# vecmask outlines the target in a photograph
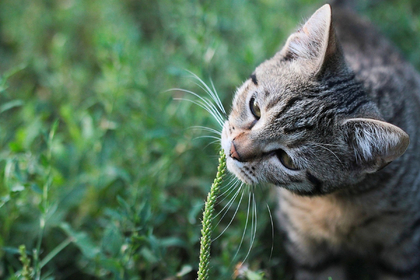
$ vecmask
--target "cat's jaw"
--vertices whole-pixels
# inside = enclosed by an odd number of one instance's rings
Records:
[[[231,157],[231,153],[232,137],[229,133],[229,121],[226,121],[223,127],[221,139],[221,145],[224,152],[226,156],[226,163],[228,171],[232,173],[239,179],[244,183],[250,185],[254,185],[258,183],[258,180],[254,174],[256,174],[250,169],[254,169],[248,166],[249,163],[240,162]]]

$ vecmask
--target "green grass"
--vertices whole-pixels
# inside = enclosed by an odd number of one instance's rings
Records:
[[[321,5],[322,1],[297,0],[227,1],[151,1],[117,0],[83,1],[79,0],[41,1],[2,0],[0,7],[0,279],[24,279],[29,273],[39,279],[195,279],[198,267],[200,225],[204,201],[216,171],[218,145],[208,145],[212,140],[197,137],[207,134],[190,128],[204,125],[217,129],[217,124],[208,113],[192,103],[174,101],[174,97],[192,98],[178,91],[166,92],[169,88],[183,88],[204,94],[186,69],[198,75],[208,83],[212,78],[224,105],[228,109],[234,91],[259,63],[272,56],[293,29]],[[370,17],[403,51],[419,69],[420,55],[416,48],[420,43],[420,7],[415,0],[405,1],[379,1],[372,10],[369,4],[360,4],[360,11]],[[247,259],[246,279],[260,279],[263,273],[267,279],[287,279],[287,261],[282,251],[278,232],[272,243],[270,218],[266,208],[266,191],[257,192],[258,228],[255,241]],[[241,247],[240,243],[247,215],[246,201],[239,209],[230,227],[213,243],[209,279],[230,279],[237,265],[248,253],[251,235],[249,228]],[[229,223],[237,207],[236,201],[213,235],[218,236]],[[216,211],[222,210],[228,199],[217,205]],[[21,245],[25,245],[27,257],[23,253]],[[240,246],[237,258],[232,259]]]

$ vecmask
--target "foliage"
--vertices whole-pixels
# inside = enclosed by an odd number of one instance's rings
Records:
[[[309,16],[323,1],[248,0],[220,1],[161,0],[157,1],[111,0],[92,1],[72,0],[2,0],[0,6],[0,279],[16,279],[33,275],[37,279],[195,279],[197,275],[201,212],[217,163],[217,145],[210,145],[207,138],[196,138],[208,133],[190,128],[196,126],[218,127],[214,119],[199,107],[187,102],[174,101],[174,97],[193,98],[179,91],[165,92],[171,88],[182,88],[204,94],[185,69],[192,71],[209,83],[212,78],[224,105],[228,109],[235,87],[248,77],[254,67],[272,55],[304,16]],[[212,245],[210,279],[230,279],[235,270],[235,266],[246,259],[245,278],[256,279],[263,274],[270,279],[282,279],[287,273],[287,262],[281,249],[281,239],[276,231],[273,236],[265,195],[270,189],[256,189],[258,216],[256,238],[252,243],[249,225],[242,243],[241,239],[247,220],[247,205],[236,200],[216,228],[216,236],[223,233]],[[420,58],[417,51],[420,7],[415,0],[377,2],[360,6],[361,12],[367,14],[382,28],[416,65],[420,67]],[[215,210],[221,212],[236,193],[227,191]]]

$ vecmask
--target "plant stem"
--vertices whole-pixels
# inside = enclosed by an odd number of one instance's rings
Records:
[[[205,209],[203,213],[203,217],[201,234],[200,257],[198,275],[198,280],[208,280],[209,267],[210,253],[211,237],[212,227],[211,223],[213,218],[214,207],[218,193],[219,193],[221,183],[226,170],[226,158],[225,154],[222,149],[219,153],[219,163],[216,177],[212,185],[205,204]]]
[[[39,266],[41,270],[51,259],[52,259],[65,248],[74,240],[72,238],[68,238],[62,242],[55,248],[45,257],[40,261]]]

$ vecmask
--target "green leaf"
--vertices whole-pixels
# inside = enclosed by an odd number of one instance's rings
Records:
[[[128,215],[130,214],[131,210],[129,205],[122,197],[118,195],[117,198],[118,204],[119,202],[120,207],[122,207],[125,214]]]
[[[14,174],[17,179],[21,182],[27,181],[23,178],[23,176],[22,172],[20,168],[19,161],[17,160],[15,161],[14,170]]]
[[[192,271],[192,266],[190,265],[184,265],[181,269],[176,275],[178,277],[182,277],[184,276]]]
[[[13,108],[18,107],[23,105],[25,103],[21,100],[14,100],[7,102],[0,106],[0,114]]]
[[[20,192],[26,189],[25,188],[23,185],[19,184],[16,184],[12,186],[11,191],[12,192]]]
[[[10,195],[7,195],[0,197],[0,208],[4,206],[7,202],[9,202],[11,198]]]
[[[42,189],[40,188],[38,184],[34,183],[31,184],[31,189],[36,193],[42,195],[43,193]]]
[[[141,249],[140,253],[149,263],[154,264],[158,262],[159,260],[159,259],[153,252],[153,251],[146,247],[145,247]]]
[[[262,274],[260,271],[260,273],[249,270],[246,270],[245,275],[246,275],[246,279],[251,280],[263,280],[264,278],[263,272]]]
[[[100,249],[96,246],[88,235],[84,232],[77,232],[71,228],[69,224],[65,223],[61,223],[60,227],[68,236],[72,238],[72,240],[81,251],[85,257],[86,256],[88,259],[92,259],[95,257],[100,253]]]
[[[124,240],[124,239],[117,227],[113,224],[112,223],[106,228],[102,241],[102,246],[106,252],[110,253],[113,256],[117,256],[121,252],[121,248],[123,244]]]
[[[161,239],[159,243],[161,247],[170,247],[175,246],[180,247],[187,248],[187,245],[185,241],[180,238],[174,237],[170,237]]]

